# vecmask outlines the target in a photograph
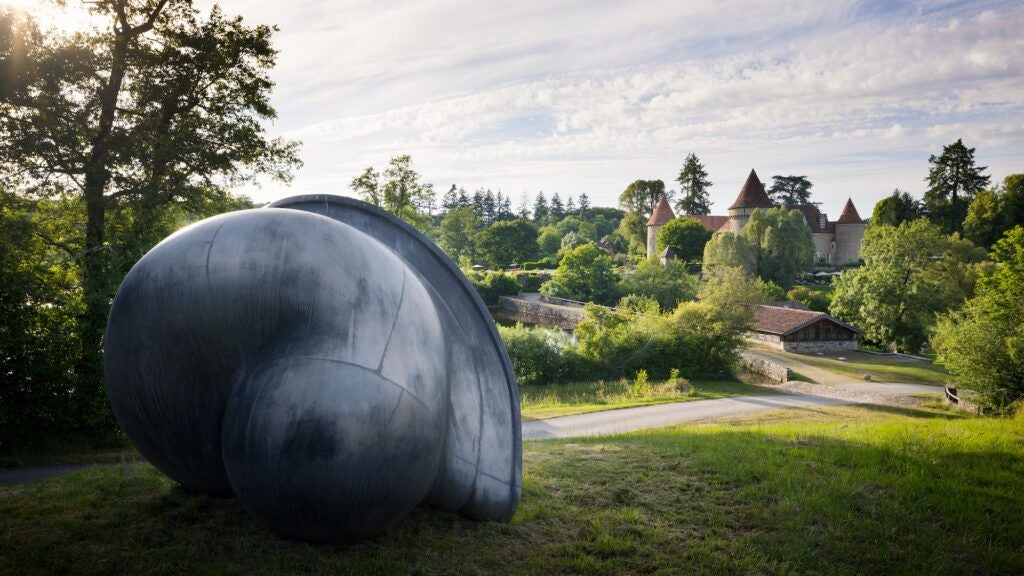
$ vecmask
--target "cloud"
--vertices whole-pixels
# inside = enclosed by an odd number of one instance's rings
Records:
[[[709,6],[685,3],[551,2],[483,3],[430,0],[417,3],[308,2],[280,17],[278,86],[279,130],[304,141],[305,168],[294,186],[304,192],[344,192],[351,177],[367,164],[383,164],[391,154],[411,153],[421,172],[440,185],[489,186],[515,192],[540,189],[576,194],[584,191],[607,205],[629,181],[640,177],[672,180],[683,155],[694,150],[709,164],[717,205],[727,205],[752,164],[766,178],[775,173],[807,173],[825,204],[853,195],[863,211],[897,185],[914,190],[927,170],[927,156],[961,135],[992,158],[992,170],[1020,169],[1024,83],[1024,8],[1014,3],[906,4],[838,2],[727,2]],[[274,20],[279,4],[224,2],[228,11],[244,9],[248,18]]]

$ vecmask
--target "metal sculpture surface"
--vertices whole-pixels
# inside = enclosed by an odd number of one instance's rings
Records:
[[[105,339],[105,370],[109,396],[118,422],[145,458],[188,490],[238,498],[249,511],[276,532],[297,539],[320,542],[356,541],[395,524],[420,502],[478,519],[508,520],[516,509],[521,491],[521,436],[517,391],[508,356],[483,303],[458,268],[425,237],[390,214],[358,200],[333,196],[299,196],[275,202],[270,207],[225,214],[196,223],[168,237],[143,257],[125,278],[114,300]]]

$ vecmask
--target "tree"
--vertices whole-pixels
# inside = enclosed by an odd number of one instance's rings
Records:
[[[697,277],[687,272],[685,264],[677,261],[668,261],[663,267],[656,258],[643,259],[634,271],[625,275],[619,284],[618,293],[626,295],[632,294],[656,299],[661,309],[666,310],[674,310],[681,302],[695,299],[698,283]]]
[[[590,205],[589,196],[585,193],[581,193],[579,197],[578,206],[578,212],[581,218],[588,219],[590,215],[589,212],[591,207]]]
[[[565,205],[565,211],[566,215],[574,215],[578,212],[573,197],[570,195]]]
[[[449,190],[445,194],[442,200],[442,210],[446,213],[457,206],[458,206],[458,196],[456,184],[452,184]]]
[[[548,218],[549,212],[548,204],[543,192],[544,191],[539,191],[534,202],[533,213],[533,221],[539,224],[544,222]]]
[[[581,245],[588,243],[588,241],[575,231],[571,231],[563,236],[560,246],[561,250],[571,250]]]
[[[550,280],[541,286],[541,292],[547,295],[574,300],[604,303],[610,301],[614,294],[615,285],[618,279],[614,271],[612,261],[603,251],[592,244],[586,244],[567,251],[563,256],[556,271]]]
[[[646,223],[647,219],[635,212],[629,211],[620,221],[617,231],[629,244],[631,250],[638,253],[644,253],[646,244]]]
[[[1006,233],[993,247],[992,258],[997,264],[982,276],[978,284],[978,295],[966,302],[962,308],[940,316],[932,343],[943,363],[959,387],[976,391],[983,402],[998,409],[1005,408],[1024,398],[1024,324],[1020,321],[1024,316],[1024,227],[1017,226]]]
[[[828,312],[831,300],[827,291],[817,290],[804,286],[796,286],[787,293],[787,299],[800,302],[807,306],[811,310],[822,312]]]
[[[552,220],[557,221],[561,220],[566,215],[564,207],[558,193],[556,191],[551,197],[549,205],[549,213]]]
[[[886,226],[872,226],[867,230],[862,247],[863,266],[843,272],[833,283],[834,289],[830,310],[832,314],[863,329],[870,340],[898,351],[917,353],[926,341],[928,329],[936,313],[961,302],[944,300],[946,293],[942,285],[950,280],[932,270],[947,253],[951,243],[939,227],[924,219],[905,222],[898,227]]]
[[[671,201],[670,195],[666,192],[664,182],[660,180],[636,180],[625,189],[620,196],[619,201],[620,205],[624,210],[638,214],[646,225],[646,220],[650,217],[658,203],[663,197]]]
[[[536,227],[525,220],[514,220],[495,223],[478,233],[475,238],[478,254],[491,266],[504,266],[514,263],[521,263],[533,260],[536,256],[538,248]]]
[[[979,246],[990,247],[1008,230],[1018,225],[1024,225],[1024,174],[1013,174],[1005,177],[1001,189],[999,187],[979,192],[970,204],[964,224],[964,236]]]
[[[659,253],[670,246],[674,248],[679,259],[685,262],[693,262],[700,261],[703,257],[705,245],[710,240],[712,233],[704,228],[703,224],[695,220],[687,218],[677,218],[665,224],[658,232],[656,239],[656,246]]]
[[[810,203],[810,196],[813,185],[805,176],[790,175],[788,176],[774,175],[772,184],[767,191],[773,202],[782,206],[791,206]]]
[[[891,195],[876,203],[871,220],[871,225],[883,225],[898,226],[904,222],[919,218],[924,215],[923,207],[919,201],[915,199],[908,193],[896,188]]]
[[[197,215],[228,196],[224,187],[267,175],[285,181],[299,164],[296,143],[267,137],[266,127],[276,114],[269,101],[273,84],[268,75],[277,57],[270,40],[275,29],[267,26],[246,26],[240,18],[225,17],[217,6],[204,18],[185,0],[106,0],[89,4],[91,12],[107,19],[109,30],[90,29],[77,34],[41,33],[33,22],[10,11],[0,12],[0,61],[4,65],[0,109],[0,184],[21,194],[52,197],[65,193],[81,199],[84,216],[80,235],[67,244],[70,265],[79,267],[84,311],[78,324],[82,349],[76,369],[76,393],[104,406],[101,346],[110,301],[118,281],[161,231],[164,210],[174,207],[192,208]],[[124,218],[114,229],[111,217]],[[121,237],[111,243],[115,231]]]
[[[745,237],[726,232],[727,233],[715,234],[706,244],[704,250],[702,269],[705,273],[714,274],[716,270],[726,268],[739,268],[747,274],[756,274],[757,266],[757,260],[756,249],[749,244]]]
[[[967,148],[959,139],[952,144],[943,147],[943,153],[939,156],[931,155],[929,159],[930,169],[927,179],[928,189],[924,195],[924,205],[929,219],[940,226],[946,233],[961,231],[969,204],[976,194],[989,185],[990,177],[982,174],[988,167],[976,167],[974,159],[975,148]]]
[[[371,166],[366,168],[359,176],[354,177],[350,184],[350,188],[359,195],[362,200],[376,206],[381,207],[383,203],[383,196],[380,184],[380,174]]]
[[[695,154],[689,153],[677,178],[680,185],[681,198],[678,199],[675,205],[677,212],[693,215],[706,215],[710,213],[710,202],[708,190],[712,184],[703,165]]]
[[[471,206],[455,206],[447,212],[440,224],[440,246],[454,261],[458,262],[464,258],[472,259],[475,255],[475,249],[474,236],[483,223],[474,215]]]
[[[546,225],[541,228],[538,238],[539,253],[543,257],[552,256],[556,255],[561,248],[562,238],[563,236],[554,225]]]
[[[410,215],[415,213],[430,214],[433,206],[434,194],[432,184],[421,182],[420,174],[411,168],[412,160],[410,154],[396,156],[391,158],[387,167],[383,172],[384,181],[382,187],[383,195],[383,207],[390,212],[408,220]]]
[[[740,233],[754,251],[757,275],[765,280],[771,281],[786,289],[790,288],[801,272],[810,269],[813,263],[814,247],[810,231],[800,211],[783,208],[772,208],[767,210],[757,209],[753,212],[747,224]]]

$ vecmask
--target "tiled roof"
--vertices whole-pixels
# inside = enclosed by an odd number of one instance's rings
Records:
[[[755,326],[755,331],[783,336],[793,333],[820,320],[825,319],[859,334],[864,334],[861,330],[845,323],[823,312],[796,309],[771,305],[759,305],[754,308]]]
[[[852,199],[848,198],[841,215],[837,221],[837,223],[841,223],[845,224],[850,223],[863,223],[863,222],[852,202]]]
[[[827,226],[827,222],[824,223],[826,227],[823,227],[823,220],[822,215],[818,207],[813,204],[798,204],[789,207],[793,209],[799,210],[803,215],[808,225],[813,233],[821,233],[826,232]]]
[[[763,185],[757,176],[755,171],[752,169],[735,202],[731,205],[729,209],[744,208],[770,208],[776,206],[768,196]]]
[[[706,230],[713,232],[718,231],[722,226],[728,222],[728,216],[710,215],[686,215],[681,217],[693,219],[699,221],[704,226]]]
[[[662,197],[652,214],[647,224],[649,226],[660,226],[674,219],[675,215],[670,206],[666,198]]]
[[[791,300],[786,300],[784,301],[773,301],[764,305],[772,307],[777,307],[800,310],[810,310],[803,302]]]

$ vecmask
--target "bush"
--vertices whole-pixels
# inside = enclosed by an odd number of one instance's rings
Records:
[[[557,258],[553,257],[546,257],[536,261],[532,261],[521,264],[521,268],[524,270],[551,270],[557,268],[558,264]]]
[[[516,295],[520,290],[520,285],[514,277],[501,271],[490,271],[485,274],[478,272],[472,272],[466,275],[481,297],[488,306],[494,306],[498,304],[499,297],[503,295]]]
[[[787,296],[789,300],[801,302],[812,310],[822,312],[828,312],[829,307],[831,300],[827,292],[818,290],[812,290],[804,286],[798,286],[790,290]]]
[[[521,292],[538,292],[541,285],[546,279],[546,278],[538,274],[529,274],[520,272],[513,275],[513,276],[519,284]]]
[[[563,332],[538,328],[525,327],[521,324],[517,324],[513,327],[498,326],[499,332],[507,348],[518,382],[525,385],[549,384],[559,381],[575,381],[592,379],[597,376],[594,366],[578,352],[572,340]]]

